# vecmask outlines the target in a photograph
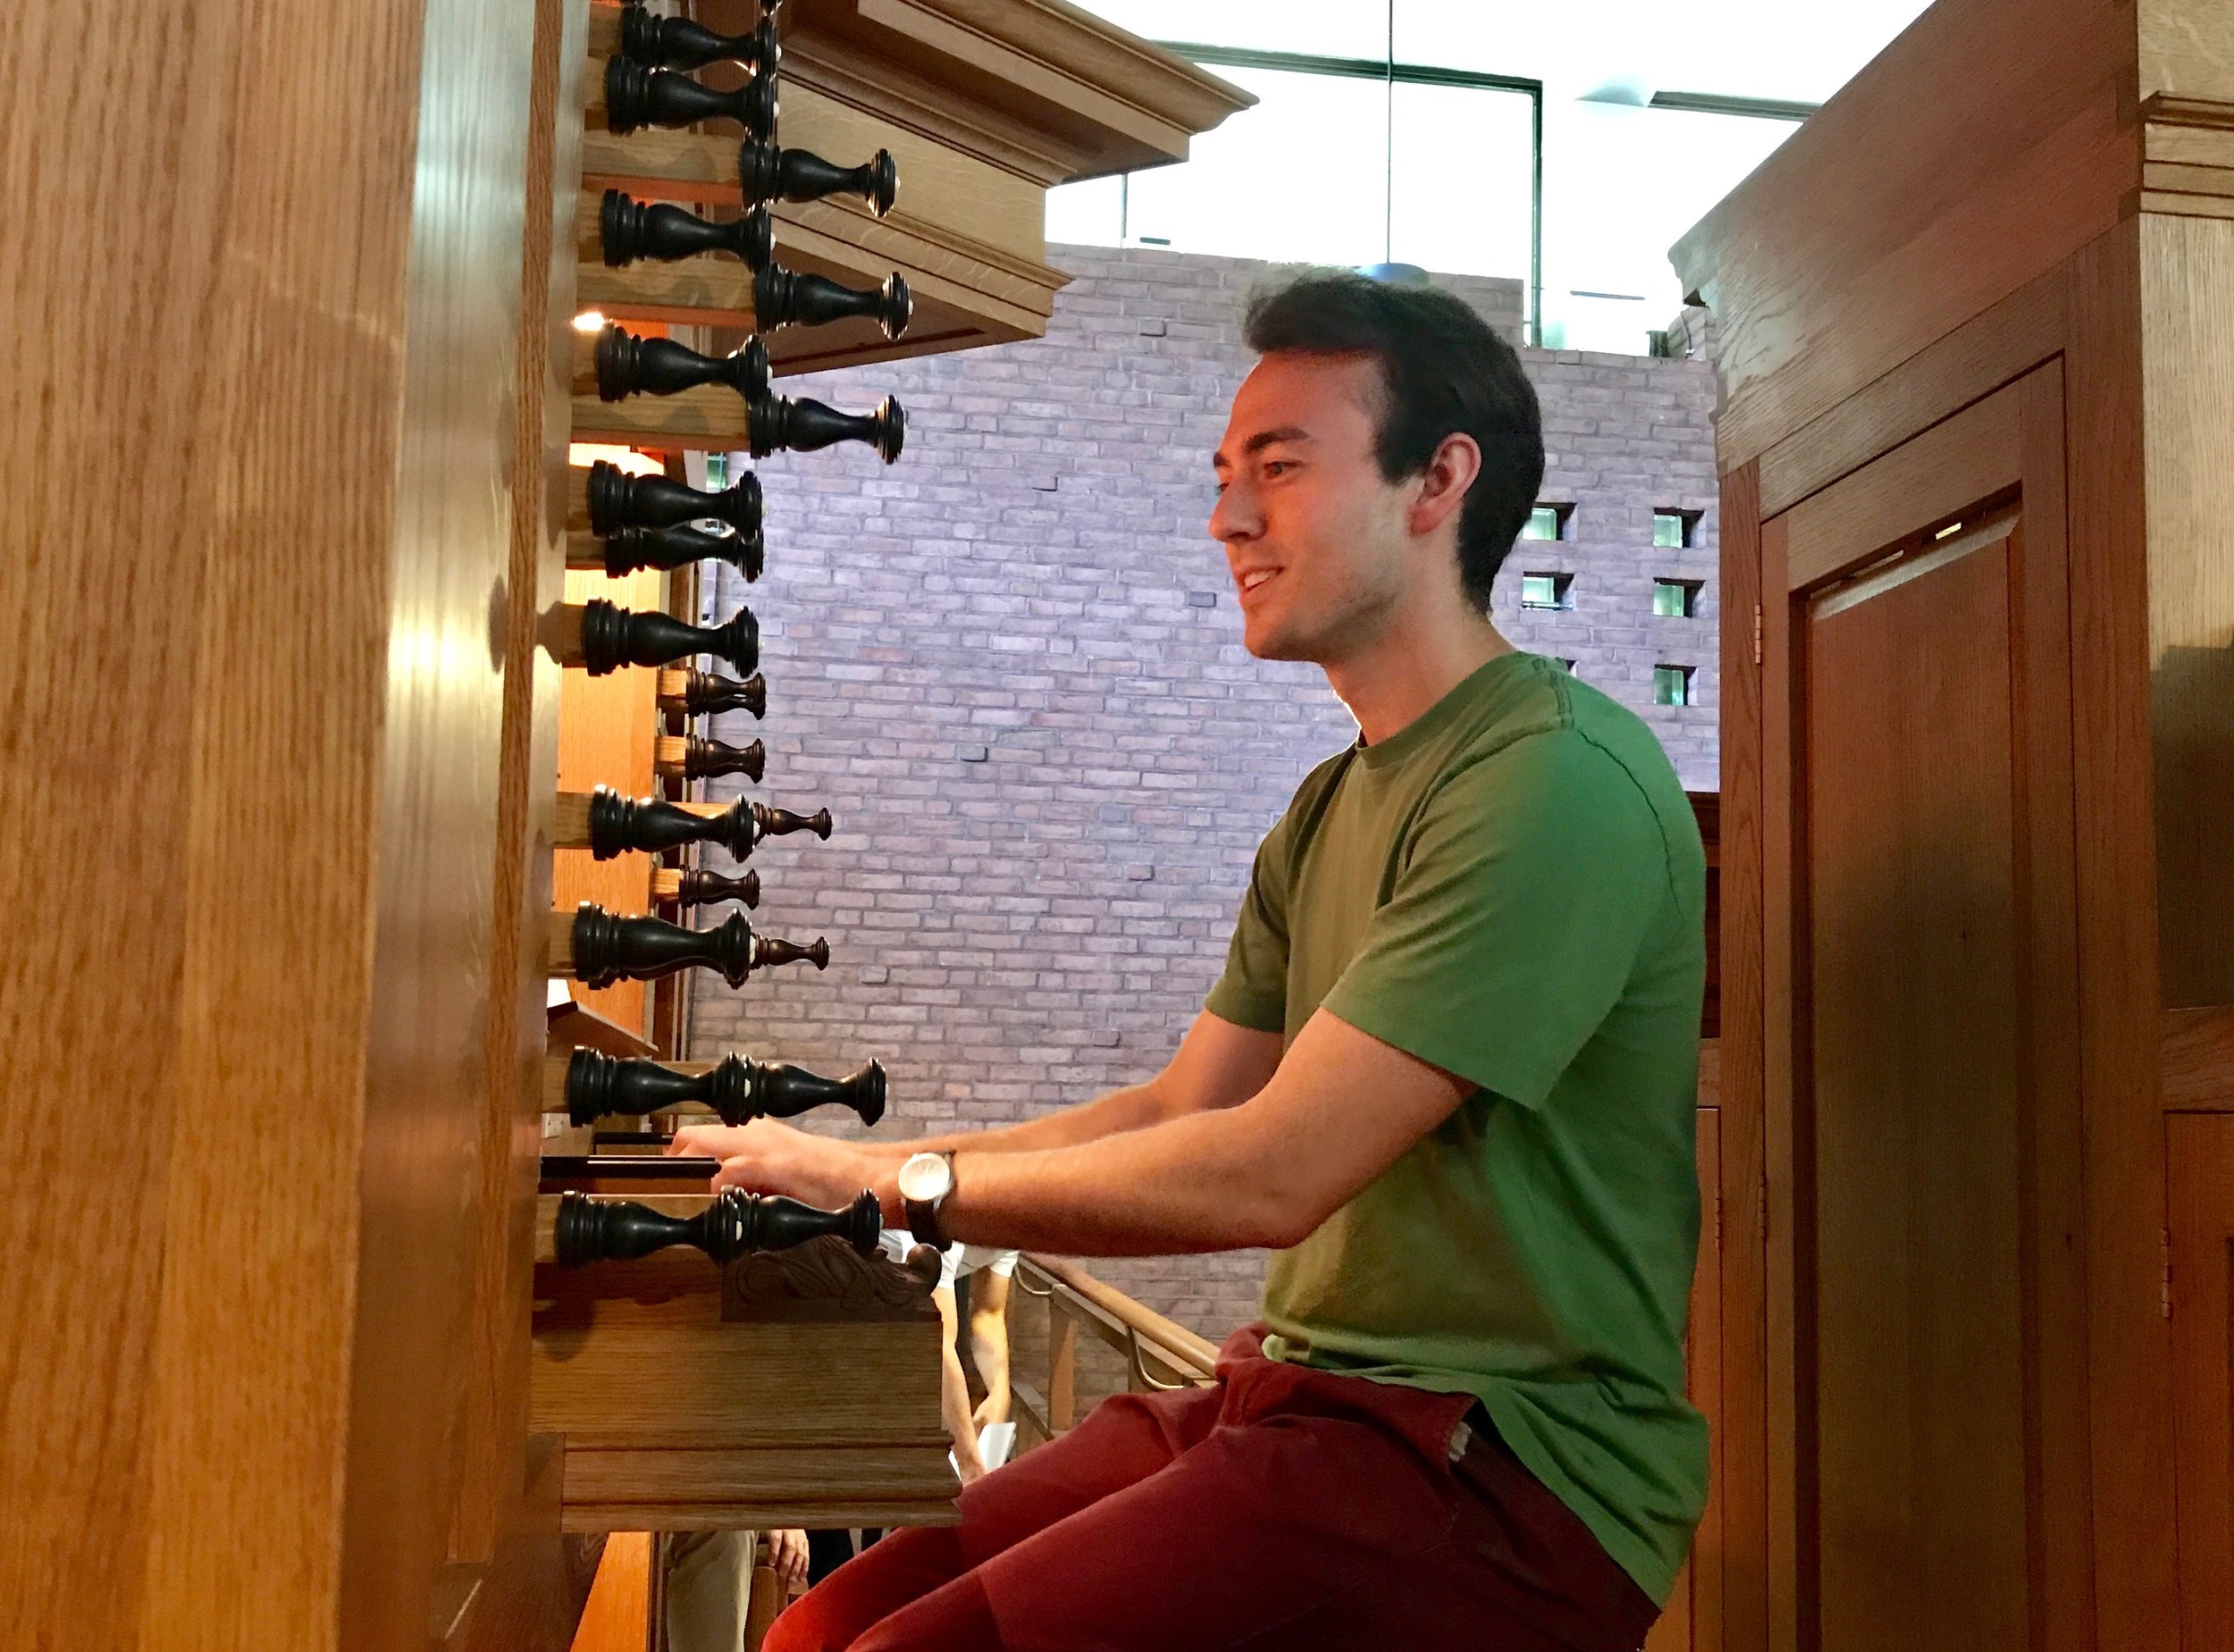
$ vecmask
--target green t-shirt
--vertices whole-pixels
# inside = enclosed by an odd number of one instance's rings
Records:
[[[1546,659],[1521,652],[1491,660],[1387,742],[1353,746],[1314,769],[1259,850],[1224,971],[1205,1007],[1226,1020],[1292,1039],[1318,1008],[1480,1088],[1300,1244],[1272,1257],[1264,1299],[1267,1355],[1407,1386],[1478,1396],[1504,1440],[1655,1600],[1665,1602],[1704,1506],[1708,1468],[1706,1420],[1686,1400],[1683,1338],[1700,1228],[1693,1115],[1704,965],[1704,857],[1692,811],[1666,755],[1639,718]]]

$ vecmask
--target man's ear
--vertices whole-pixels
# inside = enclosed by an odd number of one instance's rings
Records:
[[[1410,510],[1407,526],[1415,536],[1432,535],[1446,521],[1454,518],[1482,468],[1482,455],[1476,440],[1463,432],[1454,432],[1442,439],[1421,474],[1419,493]]]

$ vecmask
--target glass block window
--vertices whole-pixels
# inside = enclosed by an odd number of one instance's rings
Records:
[[[1572,607],[1571,590],[1573,577],[1571,574],[1550,572],[1523,573],[1521,579],[1521,605],[1525,609],[1564,609]]]
[[[1695,531],[1702,513],[1695,510],[1665,509],[1654,511],[1652,520],[1652,543],[1657,549],[1688,549],[1693,546]]]
[[[1678,580],[1655,579],[1653,586],[1653,612],[1657,617],[1696,617],[1698,599],[1703,582]]]
[[[1537,505],[1532,510],[1520,535],[1523,540],[1558,541],[1566,539],[1574,507],[1570,505]]]
[[[1661,664],[1655,666],[1653,675],[1653,704],[1669,706],[1687,706],[1692,703],[1693,667]]]

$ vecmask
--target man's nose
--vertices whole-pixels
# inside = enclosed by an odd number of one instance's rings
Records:
[[[1238,481],[1228,485],[1218,497],[1211,515],[1209,524],[1210,536],[1222,542],[1230,543],[1256,537],[1261,531],[1261,518],[1251,491],[1245,483]]]

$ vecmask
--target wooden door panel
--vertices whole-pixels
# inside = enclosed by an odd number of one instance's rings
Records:
[[[2172,1115],[2166,1120],[2170,1200],[2171,1295],[2176,1401],[2174,1421],[2178,1449],[2177,1500],[2183,1652],[2234,1652],[2234,1115]]]
[[[2052,363],[1763,525],[1764,603],[1761,734],[1768,979],[1791,983],[1765,1002],[1764,1136],[1768,1145],[1769,1588],[1773,1645],[1833,1652],[2023,1652],[2087,1645],[2087,1471],[2081,1249],[2068,637],[2062,526],[2061,368]]]
[[[2023,1652],[2028,1644],[2026,1467],[2021,1412],[2009,1402],[2026,1387],[2020,1273],[2020,1112],[2008,531],[1917,574],[1898,570],[1815,602],[1807,619],[1806,792],[1812,1054],[1814,1499],[1823,1648],[1947,1647]]]

